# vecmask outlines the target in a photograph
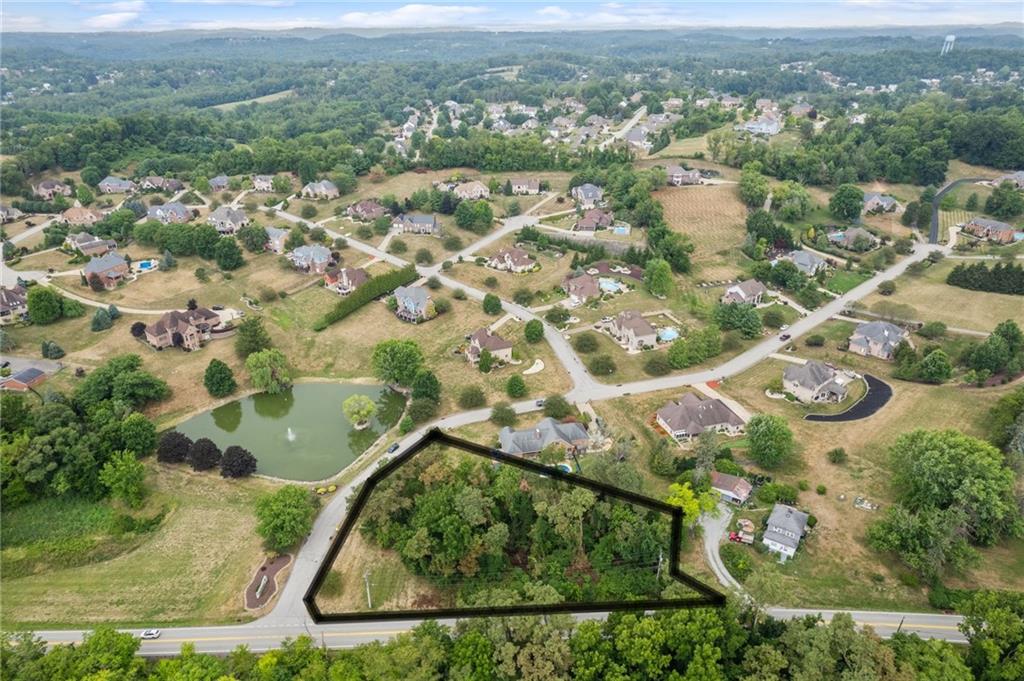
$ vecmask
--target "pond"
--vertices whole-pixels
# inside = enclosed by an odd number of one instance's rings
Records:
[[[209,438],[221,448],[237,445],[249,450],[258,459],[258,474],[298,481],[315,481],[333,476],[352,462],[401,417],[405,397],[382,386],[329,383],[296,384],[290,391],[276,395],[261,393],[240,399],[193,417],[178,425],[176,429],[194,440],[201,437]],[[354,394],[366,395],[377,402],[378,412],[370,427],[360,431],[355,431],[341,411],[344,400]]]

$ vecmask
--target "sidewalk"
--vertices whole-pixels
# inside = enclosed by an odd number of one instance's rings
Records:
[[[746,423],[752,418],[752,414],[742,405],[736,401],[723,395],[705,383],[694,384],[693,387],[711,399],[719,399]]]

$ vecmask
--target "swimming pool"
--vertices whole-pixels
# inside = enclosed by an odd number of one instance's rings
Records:
[[[625,225],[618,225],[613,228],[613,234],[621,236],[627,236],[630,234],[631,228]]]
[[[657,337],[660,342],[668,342],[676,340],[679,336],[678,330],[674,327],[664,327],[658,331]]]
[[[153,259],[149,259],[147,260],[143,260],[136,263],[137,268],[141,272],[146,272],[157,268],[157,261]]]
[[[611,293],[618,293],[625,290],[625,288],[621,283],[614,279],[610,278],[599,278],[598,283],[602,292]]]

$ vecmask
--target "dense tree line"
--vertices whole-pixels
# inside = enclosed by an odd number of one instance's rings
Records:
[[[990,268],[983,262],[977,262],[970,264],[960,263],[947,275],[946,284],[972,290],[1018,295],[1024,295],[1024,266],[1014,263],[998,263]]]

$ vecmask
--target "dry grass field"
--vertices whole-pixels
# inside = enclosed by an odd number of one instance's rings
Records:
[[[244,105],[267,103],[279,100],[297,95],[293,90],[289,89],[259,97],[220,104],[209,107],[221,111],[232,111],[237,108]]]
[[[537,305],[555,301],[551,296],[569,272],[572,258],[570,253],[557,258],[553,251],[537,251],[527,245],[526,249],[542,267],[534,272],[519,274],[495,270],[489,267],[476,265],[472,260],[457,263],[446,273],[451,277],[480,290],[493,290],[497,295],[510,300],[514,292],[522,287],[534,292],[541,292],[549,296],[547,300],[537,300],[532,304]],[[501,249],[515,245],[515,235],[509,235],[475,255],[481,257],[489,257]],[[485,285],[484,281],[492,276],[498,281],[497,286],[491,289]],[[559,299],[563,295],[558,293]]]
[[[741,274],[743,257],[739,250],[745,237],[745,223],[747,211],[739,199],[736,187],[731,185],[705,185],[689,187],[670,187],[658,190],[653,196],[663,205],[666,221],[672,230],[688,236],[695,246],[695,251],[692,256],[694,278],[699,281],[718,281],[735,278]]]

